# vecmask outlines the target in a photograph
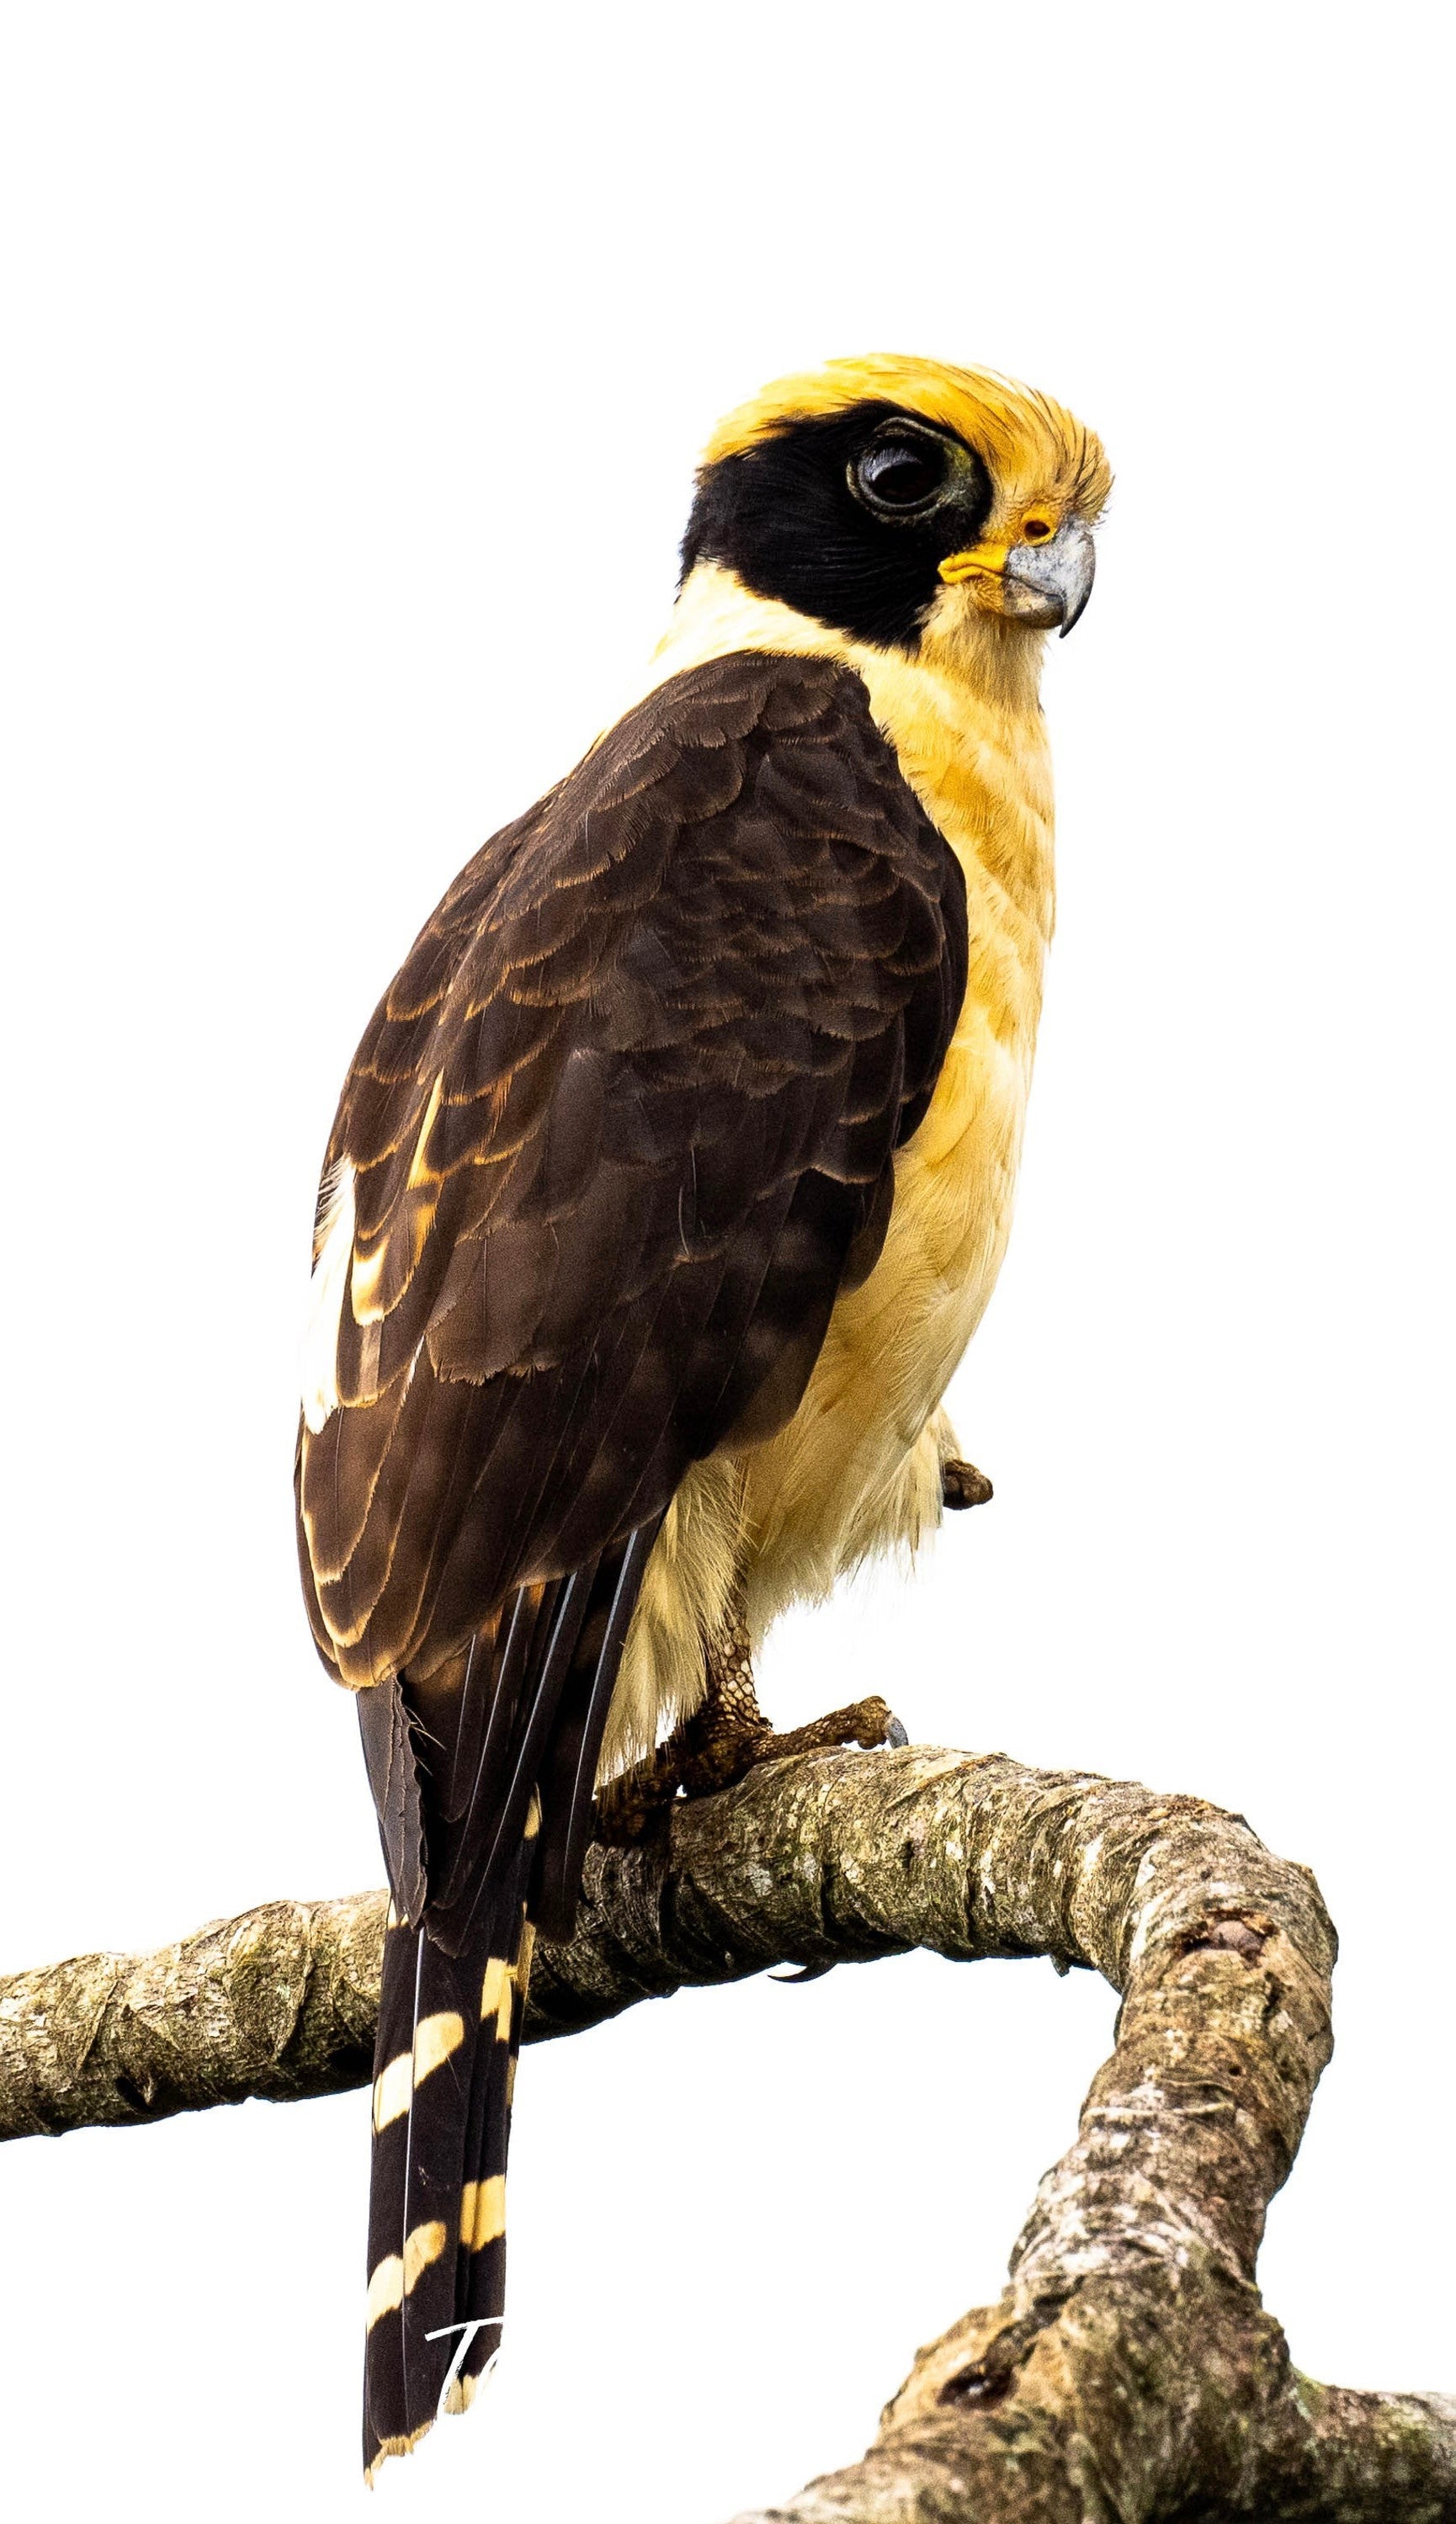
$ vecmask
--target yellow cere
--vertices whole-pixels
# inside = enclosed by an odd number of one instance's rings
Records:
[[[939,564],[939,575],[946,584],[952,585],[978,574],[999,575],[1004,572],[1009,557],[1009,547],[1003,544],[986,543],[951,555]]]

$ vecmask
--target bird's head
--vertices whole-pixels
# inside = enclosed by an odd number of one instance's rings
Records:
[[[1097,438],[1050,399],[993,373],[888,356],[832,362],[819,370],[780,380],[721,421],[704,452],[683,549],[684,580],[703,562],[730,571],[756,597],[778,601],[851,640],[946,662],[1047,629],[1071,630],[1087,604],[1093,575],[1092,531],[1110,491],[1110,470]]]

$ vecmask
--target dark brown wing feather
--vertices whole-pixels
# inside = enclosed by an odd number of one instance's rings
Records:
[[[867,1269],[888,1215],[891,1154],[924,1110],[964,988],[964,906],[959,873],[872,723],[859,678],[829,662],[744,654],[678,676],[627,716],[558,790],[485,848],[445,897],[369,1026],[347,1084],[328,1156],[355,1169],[354,1303],[343,1306],[336,1364],[342,1406],[301,1443],[299,1492],[306,1579],[321,1653],[350,1683],[435,1670],[514,1588],[578,1567],[662,1509],[684,1473],[770,1394],[776,1423],[796,1405],[849,1262]]]
[[[476,855],[426,925],[366,1031],[341,1099],[324,1180],[352,1171],[355,1248],[335,1349],[339,1406],[299,1443],[298,1490],[305,1587],[321,1654],[350,1684],[406,1678],[381,1821],[404,1829],[396,1893],[416,1916],[420,1832],[431,1891],[459,1875],[462,1841],[480,1865],[487,1813],[520,1755],[548,1637],[501,1668],[503,1625],[519,1589],[549,1587],[575,1571],[607,1587],[632,1531],[654,1526],[689,1465],[729,1435],[762,1437],[797,1407],[840,1287],[872,1266],[890,1214],[893,1152],[924,1112],[964,992],[964,892],[956,863],[902,778],[856,675],[829,661],[743,653],[677,676],[625,717],[559,787]],[[400,1752],[425,1743],[422,1814],[402,1803]],[[445,1760],[476,1781],[467,1810],[439,1784]]]

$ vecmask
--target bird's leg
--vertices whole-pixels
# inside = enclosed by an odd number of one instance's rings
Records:
[[[679,1726],[654,1753],[598,1788],[595,1800],[594,1839],[607,1846],[627,1846],[641,1840],[664,1820],[669,1804],[678,1796],[680,1785],[679,1749],[683,1730]]]
[[[905,1742],[905,1732],[882,1697],[875,1695],[833,1712],[801,1727],[778,1734],[758,1707],[748,1629],[740,1613],[735,1615],[707,1650],[708,1686],[704,1701],[682,1729],[685,1755],[681,1774],[684,1791],[691,1796],[732,1784],[758,1763],[829,1747],[857,1743],[866,1748]]]
[[[777,1735],[757,1705],[748,1628],[740,1603],[706,1651],[706,1691],[698,1709],[647,1759],[608,1784],[598,1796],[598,1837],[618,1844],[641,1838],[676,1796],[708,1793],[737,1781],[757,1762],[853,1742],[867,1748],[905,1741],[904,1729],[878,1694],[836,1711],[803,1727]],[[942,1462],[942,1505],[948,1511],[984,1505],[994,1495],[992,1480],[976,1467],[955,1456]]]
[[[883,1744],[897,1746],[908,1741],[904,1729],[883,1698],[876,1694],[835,1711],[800,1728],[778,1734],[757,1706],[750,1638],[742,1613],[736,1611],[706,1650],[707,1686],[702,1703],[655,1753],[598,1794],[598,1835],[610,1843],[639,1839],[673,1797],[708,1794],[737,1782],[757,1763],[853,1742],[867,1749]]]

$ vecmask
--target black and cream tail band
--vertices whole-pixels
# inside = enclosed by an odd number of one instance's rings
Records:
[[[512,2088],[533,1938],[524,1901],[535,1845],[532,1829],[468,1953],[456,1958],[392,1915],[386,1934],[375,2065],[366,2321],[364,2456],[367,2479],[389,2455],[410,2451],[441,2412],[465,2409],[499,2347],[505,2300],[506,2180]]]

